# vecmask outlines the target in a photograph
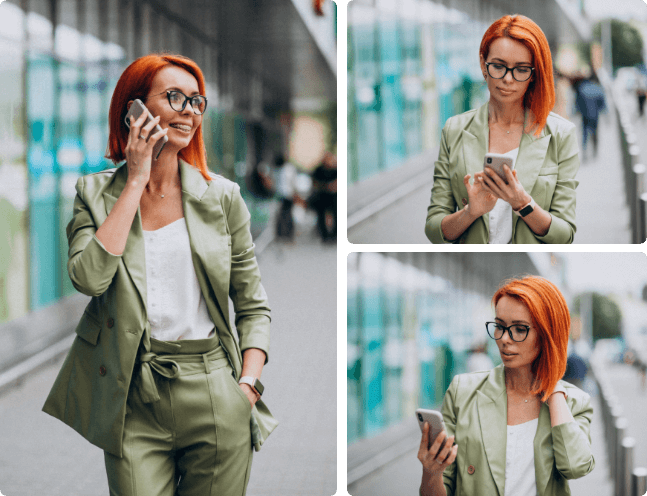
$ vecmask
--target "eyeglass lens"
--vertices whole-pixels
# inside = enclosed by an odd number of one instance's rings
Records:
[[[507,328],[502,325],[497,323],[489,322],[487,325],[487,330],[491,337],[497,340],[502,338],[504,333]],[[509,328],[512,333],[512,339],[515,341],[523,341],[527,336],[529,329],[525,326],[518,325],[514,325]]]
[[[512,75],[514,79],[520,82],[523,82],[530,78],[532,72],[532,68],[523,66],[519,66],[511,69]],[[508,70],[506,66],[500,64],[492,63],[488,65],[488,72],[490,76],[496,79],[500,79],[504,78]]]
[[[168,97],[171,107],[176,111],[181,112],[184,108],[186,104],[185,102],[188,100],[195,114],[203,114],[206,109],[207,102],[205,97],[199,95],[189,98],[182,93],[177,91],[171,91],[168,93]]]

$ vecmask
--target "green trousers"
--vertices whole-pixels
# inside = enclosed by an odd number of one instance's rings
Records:
[[[209,339],[168,342],[151,339],[151,352],[140,354],[127,401],[122,458],[104,452],[110,496],[245,496],[252,459],[252,446],[250,429],[251,409],[248,399],[236,382],[224,350],[215,336]]]

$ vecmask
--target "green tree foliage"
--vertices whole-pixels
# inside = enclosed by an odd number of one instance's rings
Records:
[[[614,73],[618,68],[625,67],[630,67],[643,62],[642,54],[643,46],[643,41],[640,32],[628,23],[615,19],[611,19],[612,62]],[[593,29],[593,36],[596,41],[601,42],[602,23],[608,21],[601,21],[596,24]]]
[[[608,339],[621,337],[621,333],[622,315],[620,307],[610,298],[595,292],[590,292],[577,295],[571,308],[575,315],[580,315],[580,301],[584,295],[592,295],[592,301],[593,325],[592,334],[594,342],[600,339]]]

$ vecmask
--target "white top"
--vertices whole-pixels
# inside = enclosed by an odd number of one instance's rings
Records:
[[[507,426],[506,464],[505,479],[505,496],[516,496],[520,495],[529,496],[537,496],[534,460],[534,439],[538,425],[538,418],[518,425]]]
[[[295,182],[297,174],[297,169],[291,162],[285,162],[278,170],[276,189],[277,194],[280,198],[291,199],[293,198],[295,190]]]
[[[155,231],[144,231],[147,286],[147,308],[152,337],[159,340],[170,341],[190,339],[207,339],[214,329],[214,324],[210,317],[199,286],[192,259],[188,232],[185,219],[182,218]]]
[[[512,236],[513,211],[510,204],[501,199],[497,199],[495,206],[489,213],[489,244],[505,244],[510,243]],[[519,151],[519,147],[502,155],[511,156],[513,160],[511,170],[514,169]]]

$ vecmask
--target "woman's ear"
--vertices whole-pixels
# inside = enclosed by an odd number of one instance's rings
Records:
[[[131,101],[128,101],[127,106],[127,110],[129,110],[133,102],[133,100],[129,100]]]

